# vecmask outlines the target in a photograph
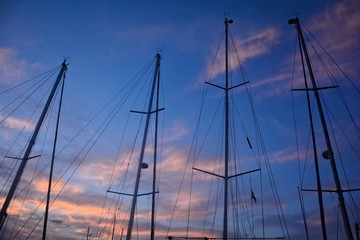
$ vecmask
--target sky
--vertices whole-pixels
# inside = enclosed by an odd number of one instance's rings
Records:
[[[88,228],[91,239],[111,239],[114,214],[116,218],[116,235],[118,239],[126,228],[131,198],[105,192],[111,190],[132,193],[136,161],[128,161],[139,156],[142,133],[144,118],[129,110],[145,111],[146,98],[152,76],[156,52],[161,52],[161,83],[160,106],[166,109],[160,113],[160,156],[157,203],[157,239],[164,239],[167,234],[185,236],[191,179],[194,178],[191,213],[189,219],[190,236],[198,236],[209,231],[211,218],[204,213],[213,213],[215,208],[204,209],[206,205],[217,204],[218,195],[209,194],[211,184],[220,184],[213,177],[191,170],[190,155],[196,155],[194,132],[198,131],[200,147],[208,128],[197,128],[200,107],[206,93],[202,118],[209,126],[222,98],[221,90],[203,83],[208,81],[222,86],[224,79],[224,15],[235,21],[230,25],[231,39],[230,45],[231,79],[235,85],[242,82],[237,56],[241,59],[249,84],[233,90],[236,101],[234,108],[246,111],[238,115],[244,126],[252,125],[251,108],[243,106],[241,102],[249,102],[244,89],[250,89],[260,131],[272,170],[288,231],[284,235],[280,228],[269,185],[264,184],[265,191],[260,193],[259,174],[255,173],[238,182],[251,185],[259,200],[262,194],[266,208],[265,222],[268,235],[297,239],[306,239],[297,186],[310,189],[316,188],[305,92],[291,91],[292,88],[305,88],[295,27],[287,23],[289,18],[299,17],[304,31],[310,39],[309,50],[314,46],[330,69],[333,80],[328,80],[318,61],[313,62],[320,87],[339,84],[339,88],[322,91],[327,117],[335,147],[341,181],[353,188],[360,188],[359,131],[352,127],[360,122],[359,102],[360,74],[360,2],[356,0],[279,1],[204,1],[112,1],[5,1],[0,2],[0,111],[1,201],[2,203],[19,162],[4,156],[20,156],[32,132],[40,113],[38,104],[44,100],[64,58],[68,61],[61,116],[57,158],[55,164],[53,198],[60,192],[50,209],[47,239],[86,239]],[[17,199],[12,203],[7,224],[0,232],[4,239],[39,239],[43,223],[39,220],[43,213],[50,159],[58,101],[48,115],[32,155],[42,154],[41,158],[29,161],[21,182]],[[213,127],[206,140],[214,140],[204,147],[193,166],[221,174],[224,163],[218,163],[212,168],[209,163],[222,149],[217,146],[222,128]],[[316,193],[303,191],[303,196],[310,239],[321,239],[320,221]],[[336,195],[324,193],[328,239],[346,239],[341,226],[337,222]],[[150,197],[139,197],[133,238],[149,239],[149,215]],[[320,157],[325,145],[319,120],[315,120],[322,184],[324,189],[335,189],[329,163]],[[239,136],[241,169],[247,171],[258,167],[244,146],[248,136],[254,146],[258,136],[253,130]],[[25,89],[35,83],[26,81],[52,69],[52,77],[26,100],[23,95],[12,104],[8,104]],[[140,192],[150,192],[152,141],[146,148],[146,160],[150,167],[142,173]],[[214,216],[213,237],[221,236],[222,220],[219,212]],[[356,214],[349,212],[354,235],[354,223],[359,220],[359,205]],[[147,70],[138,86],[130,88],[143,70]],[[360,193],[352,192],[354,202],[360,203]],[[312,99],[313,116],[318,119],[317,109]],[[332,59],[345,72],[348,79],[337,68]],[[23,83],[27,83],[8,92],[3,91]],[[348,110],[353,114],[350,118],[342,102],[346,102]],[[223,120],[217,115],[213,118],[221,125]],[[264,180],[268,180],[266,168],[263,164]],[[258,224],[259,219],[246,216],[253,221]],[[244,196],[244,206],[251,198]],[[327,57],[322,48],[326,49],[332,60]],[[30,221],[25,222],[38,206]],[[149,139],[154,139],[154,133],[149,133]],[[18,110],[14,108],[22,102]]]

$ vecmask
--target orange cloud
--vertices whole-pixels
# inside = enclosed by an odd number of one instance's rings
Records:
[[[46,193],[48,189],[48,179],[46,178],[41,178],[39,179],[38,179],[34,182],[35,190],[40,193]],[[84,192],[84,189],[81,185],[77,184],[67,184],[67,185],[65,188],[65,192],[68,194],[79,194]],[[60,192],[64,185],[64,184],[61,180],[60,182],[56,184],[56,180],[53,180],[52,187],[52,192],[56,193]]]

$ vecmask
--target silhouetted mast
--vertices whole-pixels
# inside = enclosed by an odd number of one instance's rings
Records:
[[[30,155],[37,138],[38,134],[50,105],[57,89],[62,77],[67,69],[66,59],[64,60],[61,68],[48,98],[41,115],[37,123],[34,131],[23,157],[20,160],[21,162],[17,172],[5,200],[0,213],[0,230],[2,227],[4,222],[7,215],[7,209],[15,193],[17,187],[19,183],[28,160],[32,158]]]
[[[224,205],[223,226],[223,239],[227,239],[227,231],[228,209],[228,174],[229,152],[229,97],[228,64],[228,27],[229,23],[233,23],[233,20],[229,20],[226,18],[224,22],[225,24],[225,59],[226,57],[225,66],[225,71],[226,75],[225,78],[225,171],[224,180],[225,184],[224,189]]]
[[[343,191],[341,187],[340,180],[338,174],[331,143],[328,130],[323,111],[319,94],[319,90],[320,90],[317,86],[314,75],[309,56],[307,50],[306,46],[298,18],[288,20],[289,24],[295,24],[300,43],[302,47],[306,62],[313,89],[311,89],[314,93],[315,100],[317,105],[320,118],[325,139],[327,148],[327,152],[330,162],[331,166],[336,187],[336,191],[338,195],[339,205],[342,215],[344,226],[348,240],[352,240],[353,237],[349,220],[343,195]]]
[[[251,172],[261,170],[259,169],[253,170],[248,172],[237,174],[229,176],[229,150],[230,152],[229,143],[229,91],[244,84],[249,82],[245,82],[229,87],[229,81],[228,50],[228,25],[233,23],[233,20],[229,20],[226,18],[224,22],[225,24],[225,87],[219,86],[209,82],[204,82],[221,89],[225,91],[225,145],[224,168],[225,166],[224,172],[224,176],[220,176],[207,171],[201,170],[194,167],[193,169],[215,176],[220,177],[224,179],[224,201],[223,224],[223,239],[227,239],[228,231],[228,195],[229,179],[235,177],[245,174],[247,174]]]
[[[137,199],[140,180],[142,165],[143,167],[143,160],[145,151],[148,129],[150,121],[150,117],[153,112],[152,110],[153,98],[154,96],[157,77],[159,73],[161,56],[158,52],[156,55],[156,65],[153,80],[148,108],[147,112],[145,112],[146,116],[146,120],[141,150],[140,155],[139,162],[137,170],[137,174],[134,191],[130,215],[126,240],[131,240],[132,233],[132,229],[134,220],[135,211]],[[159,111],[157,108],[155,111]]]
[[[152,197],[152,202],[151,223],[151,231],[150,240],[154,240],[155,236],[155,207],[156,200],[155,196],[156,192],[156,188],[157,160],[157,145],[158,139],[157,141],[158,133],[158,118],[159,116],[158,112],[160,111],[156,111],[155,116],[155,126],[154,147],[154,157],[153,172],[153,176]],[[159,70],[160,66],[158,66],[157,83],[157,88],[156,95],[157,93],[156,100],[156,110],[160,109],[159,108],[159,103],[160,83],[160,72]],[[156,76],[153,77],[156,78]]]

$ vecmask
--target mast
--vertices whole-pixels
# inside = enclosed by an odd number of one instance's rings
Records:
[[[112,235],[111,240],[114,240],[115,227],[116,219],[116,213],[114,213],[113,227],[112,231]]]
[[[136,205],[141,174],[141,170],[143,163],[143,161],[145,150],[147,136],[151,113],[154,113],[151,111],[152,107],[154,94],[155,90],[156,80],[159,73],[161,56],[158,52],[156,55],[156,65],[154,73],[153,81],[152,85],[150,98],[147,112],[144,113],[148,116],[146,116],[146,120],[142,144],[139,161],[138,165],[137,174],[131,208],[130,216],[127,233],[126,240],[131,240],[132,230],[134,219]],[[158,109],[155,110],[158,111]]]
[[[154,146],[154,156],[153,173],[153,177],[152,196],[152,204],[151,223],[151,235],[149,239],[154,240],[155,232],[155,205],[156,181],[156,177],[157,157],[157,146],[158,126],[158,111],[156,111],[155,116],[155,134],[154,139],[155,137]],[[160,72],[159,70],[157,77],[157,85],[156,110],[160,109],[159,108],[159,101],[160,81]]]
[[[21,162],[12,184],[4,202],[4,203],[0,212],[0,229],[1,229],[7,215],[7,209],[15,193],[17,187],[19,183],[28,160],[31,158],[30,155],[37,138],[39,132],[48,110],[56,91],[62,77],[67,69],[66,59],[64,60],[61,68],[48,98],[40,117],[36,125],[35,129],[24,154],[23,158],[20,158]]]
[[[325,215],[323,204],[322,190],[320,174],[319,163],[317,153],[316,140],[312,113],[311,109],[310,100],[309,90],[308,83],[306,75],[304,63],[303,54],[301,54],[301,58],[303,67],[303,77],[304,75],[306,93],[308,110],[310,125],[312,141],[314,158],[316,176],[317,188],[318,199],[320,212],[320,217],[322,230],[323,240],[326,240],[327,238],[326,228]],[[299,38],[300,50],[302,53],[301,43],[300,45],[300,40]],[[305,223],[305,218],[304,221]]]
[[[228,180],[229,178],[228,173],[229,151],[229,94],[228,73],[228,27],[229,23],[233,23],[233,20],[229,20],[226,18],[224,22],[225,24],[225,59],[226,57],[225,66],[225,70],[226,74],[225,78],[225,163],[224,184],[224,204],[223,225],[223,239],[227,239],[227,231],[228,209]]]
[[[55,133],[53,147],[51,162],[49,178],[48,189],[47,194],[45,211],[44,218],[44,222],[42,239],[44,240],[46,239],[47,225],[49,211],[50,203],[50,197],[52,185],[52,181],[53,173],[55,158],[56,148],[57,142],[58,132],[60,117],[61,108],[62,104],[62,100],[63,96],[64,88],[65,81],[63,81],[61,90],[59,107],[58,112],[56,124],[56,128]]]
[[[87,231],[87,233],[86,240],[88,240],[90,235],[90,226],[89,224]]]
[[[244,82],[233,86],[229,86],[228,59],[228,25],[233,23],[233,20],[229,20],[226,18],[224,22],[225,24],[225,87],[219,86],[215,84],[208,82],[204,82],[210,85],[221,89],[225,91],[225,133],[225,151],[224,162],[225,160],[224,167],[225,167],[224,172],[224,176],[222,176],[203,170],[193,167],[195,170],[209,174],[224,179],[224,201],[223,224],[223,239],[227,239],[228,231],[228,193],[229,179],[235,177],[257,171],[261,170],[259,169],[250,171],[229,176],[229,150],[230,152],[229,142],[229,91],[233,89],[248,83],[249,82]]]
[[[353,237],[349,220],[343,195],[343,190],[342,190],[340,181],[336,165],[329,134],[323,111],[319,94],[319,89],[316,84],[314,75],[309,56],[307,50],[306,46],[298,18],[288,20],[288,24],[295,24],[299,39],[304,53],[307,66],[312,85],[315,99],[317,106],[321,122],[326,144],[330,162],[332,170],[339,202],[339,206],[342,214],[343,222],[347,237],[349,240],[353,240]]]

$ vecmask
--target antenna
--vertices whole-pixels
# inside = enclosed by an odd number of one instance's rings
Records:
[[[164,46],[164,42],[163,42],[160,49],[159,48],[155,51],[158,53],[161,55],[162,55],[162,53]]]
[[[225,10],[224,11],[224,16],[225,18],[229,16],[230,16],[230,12]]]

